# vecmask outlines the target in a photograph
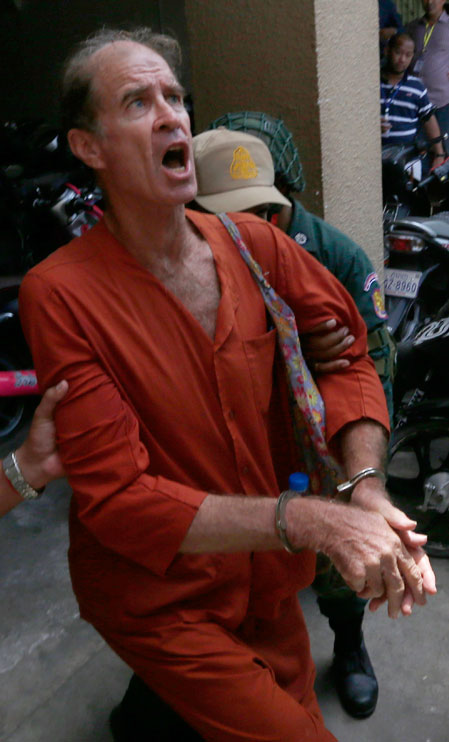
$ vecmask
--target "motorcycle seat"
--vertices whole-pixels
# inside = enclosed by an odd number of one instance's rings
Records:
[[[436,237],[449,238],[449,212],[443,212],[431,217],[419,217],[415,216],[408,218],[406,217],[401,219],[401,223],[403,224],[408,221],[412,223],[423,224],[426,228],[431,229]]]

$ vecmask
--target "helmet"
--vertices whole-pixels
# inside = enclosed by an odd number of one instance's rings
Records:
[[[305,186],[305,181],[298,151],[294,143],[292,135],[286,127],[281,119],[276,119],[269,115],[261,112],[254,112],[244,111],[225,114],[214,120],[207,128],[212,129],[220,127],[225,127],[232,130],[239,130],[257,136],[265,142],[272,155],[276,175],[282,176],[289,187],[296,192],[304,190]]]

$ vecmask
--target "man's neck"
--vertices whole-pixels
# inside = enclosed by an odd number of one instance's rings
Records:
[[[190,244],[192,231],[186,218],[184,205],[169,207],[164,207],[154,204],[145,204],[139,209],[133,208],[131,213],[122,208],[115,209],[112,203],[105,211],[105,222],[109,230],[134,257],[141,264],[156,275],[175,268],[178,263],[184,259],[184,255]]]
[[[404,77],[406,73],[407,72],[400,73],[396,73],[398,72],[390,71],[387,67],[385,70],[384,76],[387,82],[393,85],[397,85]]]
[[[431,25],[435,24],[439,19],[444,9],[443,10],[439,12],[433,13],[430,12],[425,14],[425,18],[426,22],[427,23]]]
[[[292,218],[293,211],[292,210],[292,206],[283,205],[278,215],[277,224],[278,228],[287,233],[288,233],[290,226]]]

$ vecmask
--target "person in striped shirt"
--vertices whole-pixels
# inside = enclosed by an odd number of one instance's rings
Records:
[[[440,129],[434,113],[434,106],[430,103],[426,89],[420,79],[410,74],[408,70],[414,54],[414,40],[406,33],[398,33],[391,39],[387,49],[386,62],[381,74],[381,121],[382,145],[399,145],[413,142],[421,125],[429,140],[440,137]],[[440,164],[445,157],[442,142],[436,142],[432,147],[434,161],[433,165]]]

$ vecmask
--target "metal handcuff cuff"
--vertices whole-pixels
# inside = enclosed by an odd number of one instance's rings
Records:
[[[287,525],[285,513],[286,507],[289,501],[294,498],[304,496],[304,494],[291,490],[286,490],[281,493],[276,503],[275,518],[275,523],[277,534],[285,549],[290,553],[299,553],[303,549],[293,547],[288,538],[287,533]],[[355,474],[353,477],[337,486],[337,490],[338,494],[351,495],[357,484],[364,479],[370,477],[378,477],[384,484],[386,480],[385,474],[379,469],[372,467],[368,467]]]

